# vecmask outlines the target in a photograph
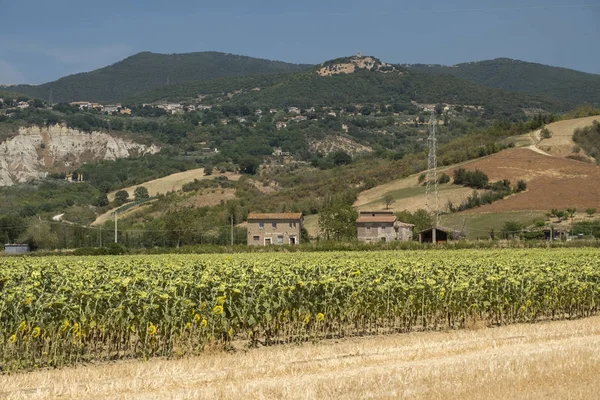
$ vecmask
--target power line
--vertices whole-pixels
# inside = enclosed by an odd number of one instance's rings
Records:
[[[436,137],[437,121],[435,111],[432,111],[429,123],[429,129],[428,146],[429,150],[428,159],[428,167],[426,179],[426,210],[430,213],[432,213],[432,206],[430,197],[434,195],[435,206],[434,210],[436,226],[439,225],[439,187],[437,175],[437,137]]]

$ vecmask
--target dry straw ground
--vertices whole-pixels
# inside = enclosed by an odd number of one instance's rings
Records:
[[[597,399],[600,391],[600,316],[582,320],[508,326],[499,328],[408,334],[324,342],[299,346],[283,346],[242,351],[233,354],[217,353],[184,360],[151,360],[147,362],[129,362],[0,376],[0,399],[40,399],[50,398],[73,399],[213,399],[274,399],[283,398],[306,399],[424,398],[431,399],[522,399],[541,398],[564,399]]]
[[[164,194],[171,191],[178,191],[187,183],[192,182],[196,179],[200,180],[207,179],[212,179],[219,176],[225,176],[230,180],[237,181],[241,175],[228,172],[222,174],[216,173],[213,175],[204,175],[204,168],[199,168],[173,174],[137,185],[122,189],[127,191],[132,198],[135,190],[138,186],[143,186],[147,188],[150,196],[154,196],[160,193]],[[112,192],[108,194],[109,200],[113,200],[116,192]]]

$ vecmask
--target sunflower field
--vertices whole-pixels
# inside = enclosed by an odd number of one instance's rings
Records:
[[[462,328],[474,319],[493,325],[588,316],[597,313],[600,299],[600,252],[596,249],[506,249],[502,250],[456,250],[301,253],[262,253],[223,255],[113,256],[86,257],[0,258],[0,367],[5,371],[127,358],[171,357],[198,354],[208,348],[298,342],[333,337],[427,330]]]

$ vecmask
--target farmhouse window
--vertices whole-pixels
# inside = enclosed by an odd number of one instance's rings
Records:
[[[256,241],[260,240],[260,236],[253,236],[253,240]]]
[[[272,223],[272,228],[275,229],[277,228],[277,223],[275,222]]]
[[[277,236],[277,243],[279,244],[283,244],[283,239],[285,238],[281,235]]]
[[[259,229],[262,229],[260,230],[264,229],[264,222],[260,222],[259,225]]]

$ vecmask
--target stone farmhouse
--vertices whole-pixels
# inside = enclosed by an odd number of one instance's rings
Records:
[[[250,213],[247,219],[248,245],[254,246],[283,245],[285,244],[294,245],[300,244],[301,232],[303,221],[302,213]]]
[[[398,240],[403,241],[412,241],[413,235],[414,225],[405,223],[398,221],[393,211],[389,210],[383,211],[360,211],[359,216],[356,222],[357,228],[357,236],[359,242],[372,243],[380,241],[389,242]]]

